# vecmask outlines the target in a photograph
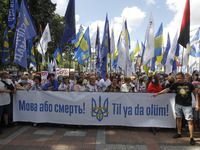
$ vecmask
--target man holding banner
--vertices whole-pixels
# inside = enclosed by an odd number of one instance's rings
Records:
[[[176,83],[172,84],[172,86],[166,89],[165,89],[158,93],[152,96],[154,96],[155,97],[161,94],[167,93],[171,90],[175,90],[176,95],[175,100],[175,110],[177,121],[177,125],[178,133],[172,138],[181,138],[181,133],[182,121],[183,113],[184,115],[186,120],[188,121],[190,134],[190,143],[191,145],[195,145],[195,141],[193,138],[193,133],[194,129],[193,122],[193,117],[192,102],[192,98],[191,94],[192,92],[195,96],[196,100],[196,111],[200,110],[199,109],[199,100],[198,93],[196,92],[194,87],[193,84],[189,83],[190,82],[185,82],[185,77],[184,73],[180,72],[178,72],[176,77],[177,81]]]

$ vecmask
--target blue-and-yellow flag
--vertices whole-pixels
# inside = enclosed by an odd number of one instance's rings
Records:
[[[62,62],[62,53],[61,49],[57,48],[53,55],[53,58],[57,58],[56,59],[59,63]]]
[[[18,0],[12,0],[10,6],[10,8],[8,18],[8,25],[11,29],[11,30],[15,27],[16,21],[16,10],[18,10],[19,9]]]
[[[115,50],[113,56],[113,64],[112,65],[115,70],[117,68],[118,58],[118,53],[120,41],[120,35],[119,37],[116,49]]]
[[[138,39],[135,45],[135,48],[133,50],[130,55],[131,61],[134,59],[135,54],[139,52],[140,50],[139,44]]]
[[[155,64],[157,60],[157,63],[161,63],[163,56],[162,50],[163,40],[163,27],[162,22],[155,36],[154,41],[154,57],[152,59],[152,67],[151,65],[152,71],[155,71]]]
[[[164,53],[163,58],[161,62],[162,65],[165,65],[167,60],[167,58],[171,45],[169,33],[168,34],[167,45]]]
[[[7,26],[4,34],[4,35],[2,47],[2,51],[1,49],[0,53],[2,57],[2,63],[6,64],[10,63],[10,59],[9,46],[8,35],[8,31]]]
[[[158,30],[158,31],[155,36],[154,41],[154,49],[155,47],[154,56],[156,57],[157,63],[161,63],[163,56],[162,50],[163,42],[163,25],[162,22]]]
[[[76,50],[74,52],[75,56],[77,59],[79,63],[79,64],[83,64],[86,60],[88,60],[91,55],[91,49],[90,40],[89,31],[89,27],[88,27],[84,34],[82,40],[81,38],[80,44]]]
[[[31,63],[35,66],[33,67],[36,67],[36,63],[35,59],[34,48],[32,40],[32,37],[29,41],[29,43],[27,49],[27,58],[30,62]]]
[[[25,0],[22,0],[21,5],[21,7],[19,15],[19,24],[16,30],[16,34],[15,38],[16,40],[15,51],[14,62],[21,66],[25,68],[27,68],[27,57],[26,44],[26,40],[28,40],[37,35],[37,33],[31,17],[30,13],[28,9],[28,7]]]
[[[78,47],[83,36],[83,28],[81,25],[79,31],[76,35],[76,39],[72,40],[72,42],[75,46],[77,48]]]

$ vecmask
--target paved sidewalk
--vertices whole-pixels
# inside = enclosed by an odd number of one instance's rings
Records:
[[[20,124],[11,128],[3,128],[3,135],[0,135],[0,150],[79,150],[86,149],[84,150],[92,149],[103,150],[107,149],[118,150],[178,150],[200,150],[200,131],[196,129],[195,134],[196,145],[192,147],[189,143],[189,131],[183,131],[183,137],[179,139],[173,139],[172,136],[177,133],[175,129],[157,129],[155,136],[148,128],[141,128],[119,127],[110,127],[70,126],[66,126],[47,124],[40,124],[36,127],[31,126],[31,124]]]

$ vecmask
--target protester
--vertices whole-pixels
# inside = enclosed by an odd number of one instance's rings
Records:
[[[27,76],[25,75],[23,75],[20,80],[16,87],[17,90],[29,90],[31,86],[31,84],[27,82],[28,80]]]
[[[86,87],[86,91],[89,92],[98,92],[98,88],[96,83],[96,79],[95,76],[91,76],[89,80],[89,82]]]
[[[126,77],[125,79],[125,83],[121,85],[120,91],[123,92],[136,92],[136,88],[135,87],[131,82],[131,78],[130,77]]]
[[[157,93],[161,91],[162,90],[162,86],[160,84],[158,80],[158,76],[157,75],[153,75],[151,81],[148,86],[147,91],[149,93]]]
[[[57,91],[59,86],[58,82],[54,77],[56,76],[53,74],[49,74],[49,79],[45,85],[43,86],[42,90],[49,91]]]
[[[31,86],[30,90],[39,91],[43,90],[42,89],[41,78],[39,76],[35,76],[34,80],[34,84]]]
[[[195,144],[195,140],[193,138],[193,132],[194,128],[193,123],[192,98],[191,94],[192,92],[195,96],[196,100],[196,111],[200,110],[199,109],[199,97],[194,87],[191,83],[185,81],[185,76],[182,72],[178,72],[176,77],[177,81],[175,84],[174,84],[169,88],[165,89],[158,93],[152,96],[154,96],[155,97],[161,94],[163,94],[169,92],[170,90],[174,90],[176,91],[175,104],[175,109],[177,121],[177,125],[178,133],[172,138],[181,138],[181,131],[182,121],[183,113],[184,115],[186,120],[188,121],[190,134],[190,144],[193,145]]]
[[[118,83],[118,81],[116,77],[117,76],[114,76],[110,79],[112,79],[111,85],[106,88],[105,92],[120,92],[120,86],[116,83]]]
[[[168,88],[172,86],[172,84],[176,83],[176,78],[175,77],[171,75],[172,76],[168,76],[167,84],[165,85],[163,89]],[[174,91],[169,91],[169,93],[173,93],[172,92],[174,93],[176,91],[172,90]]]
[[[0,83],[0,122],[1,120],[1,116],[4,116],[5,126],[8,126],[9,124],[9,115],[10,115],[12,111],[11,100],[11,95],[12,97],[11,92],[12,94],[15,90],[14,85],[10,79],[8,79],[8,73],[4,71],[0,72],[0,80],[1,78]],[[0,129],[0,133],[2,132]]]
[[[105,92],[106,88],[111,85],[111,80],[110,82],[109,76],[110,75],[106,74],[106,79],[105,81],[102,77],[98,83],[99,92]],[[97,80],[98,80],[98,79],[97,78]]]
[[[78,77],[77,79],[77,83],[78,84],[74,85],[74,91],[77,92],[84,92],[86,89],[84,84],[83,86],[83,78],[82,77]]]
[[[136,86],[137,91],[140,92],[145,93],[146,91],[146,86],[144,82],[143,83],[144,80],[141,76],[139,79],[139,82]]]
[[[62,82],[62,77],[63,79],[62,75],[58,75],[57,79],[59,86]]]
[[[58,91],[64,91],[69,92],[74,91],[74,87],[73,83],[70,83],[69,81],[69,77],[67,76],[63,76],[63,79],[61,80],[63,80],[60,85],[58,89]]]

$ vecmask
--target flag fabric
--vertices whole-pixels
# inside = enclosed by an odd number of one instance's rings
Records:
[[[119,36],[118,42],[113,55],[113,61],[112,65],[115,70],[117,68],[118,60],[118,53],[120,41],[120,37],[122,36]]]
[[[113,57],[115,50],[115,39],[114,34],[114,30],[112,27],[111,34],[110,46],[111,58],[111,64],[113,64],[113,59],[114,61]]]
[[[62,53],[59,48],[57,48],[52,57],[56,59],[59,63],[62,62]]]
[[[187,0],[186,1],[183,17],[181,27],[180,34],[178,39],[178,43],[184,47],[186,48],[187,43],[189,42],[190,36],[190,2],[191,1]]]
[[[34,24],[33,23],[30,13],[28,9],[28,7],[25,0],[22,0],[21,5],[20,13],[19,18],[19,24],[16,30],[16,39],[15,51],[14,62],[21,66],[25,68],[27,68],[27,57],[26,44],[26,40],[28,40],[32,38],[37,35]]]
[[[166,63],[167,58],[171,45],[169,33],[168,34],[167,45],[164,53],[163,58],[161,62],[162,65],[165,65]]]
[[[63,45],[69,41],[70,41],[76,38],[76,33],[75,18],[75,0],[69,0],[68,6],[66,11],[64,19],[65,19],[65,26],[63,35],[62,39],[61,44],[60,46],[62,47]]]
[[[197,31],[193,37],[190,43],[191,43],[191,45],[198,43],[200,39],[200,26]]]
[[[92,36],[90,40],[91,48],[94,49],[95,49],[96,44],[97,32],[97,30]]]
[[[142,51],[141,58],[141,62],[140,67],[143,62],[143,58],[145,50],[145,47],[142,41],[141,43],[141,47]]]
[[[135,54],[139,52],[140,50],[139,44],[138,39],[135,45],[135,48],[133,50],[130,55],[131,61],[134,59]]]
[[[76,49],[78,47],[83,36],[83,29],[82,25],[81,25],[78,32],[76,36],[76,39],[72,40],[72,42],[75,46]]]
[[[176,49],[173,63],[172,72],[176,73],[175,74],[176,76],[177,72],[177,66],[179,54],[180,48],[179,44],[178,43]]]
[[[55,69],[55,71],[58,67],[55,57],[53,60],[53,65]]]
[[[0,54],[2,57],[2,63],[6,64],[6,65],[10,63],[10,58],[9,47],[8,32],[7,26],[4,34],[2,47],[0,53]]]
[[[172,45],[169,51],[169,52],[166,62],[166,69],[165,73],[168,74],[172,72],[172,67],[174,60],[175,53],[177,48],[178,40],[178,34],[177,32],[172,43]]]
[[[47,24],[41,38],[39,43],[37,47],[39,53],[45,56],[45,54],[47,51],[48,46],[48,42],[52,41],[51,40],[51,37],[50,30],[48,22]]]
[[[188,62],[189,68],[189,73],[192,73],[194,69],[193,69],[196,65],[197,64],[196,57],[194,57],[190,55],[189,56],[189,64]]]
[[[95,64],[97,72],[98,72],[98,71],[100,67],[100,51],[101,47],[100,42],[100,33],[99,28],[97,25],[96,39],[95,45],[96,55],[96,64]]]
[[[29,41],[29,43],[27,49],[27,58],[30,62],[31,64],[32,62],[33,66],[37,67],[36,66],[36,64],[35,57],[34,48],[32,40],[32,37]]]
[[[194,56],[192,57],[196,57],[197,51],[196,53],[196,49],[194,45],[190,46],[190,47],[189,51],[190,49],[189,55]]]
[[[154,50],[155,48],[154,53],[154,58],[153,56],[151,66],[153,73],[155,70],[155,65],[157,61],[157,63],[161,63],[161,62],[163,55],[162,51],[163,39],[163,27],[162,22],[154,38]]]
[[[81,38],[80,44],[74,52],[75,56],[79,63],[79,64],[83,64],[86,60],[88,60],[91,55],[91,49],[90,40],[89,31],[89,27],[88,27],[84,34],[82,40]]]
[[[51,37],[50,30],[48,22],[47,24],[40,40],[40,42],[39,42],[37,47],[38,51],[42,56],[42,63],[44,66],[45,58],[45,54],[47,51],[48,46],[48,42],[52,41],[51,40]],[[41,29],[40,32],[41,34]]]
[[[158,30],[158,31],[155,36],[154,41],[154,47],[155,51],[154,49],[154,55],[156,58],[157,63],[161,63],[163,56],[162,50],[163,44],[163,25],[162,22]]]
[[[196,57],[200,57],[200,44],[199,42],[197,50],[197,54]],[[200,64],[199,63],[199,65],[200,65]]]
[[[147,62],[148,61],[154,57],[154,22],[152,12],[150,14],[148,25],[145,36],[145,50],[143,58],[143,64],[144,66]]]
[[[185,49],[183,49],[182,64],[182,66],[185,66],[187,69],[188,63],[188,59],[189,59],[188,55],[190,50],[190,41],[187,45],[187,48]],[[182,68],[183,68],[184,67],[182,67]]]
[[[10,6],[8,18],[8,25],[11,29],[12,31],[15,26],[16,22],[16,10],[18,10],[19,9],[18,0],[12,0]]]
[[[127,73],[127,63],[129,62],[130,56],[129,52],[130,44],[130,38],[127,26],[127,21],[125,21],[123,25],[122,30],[120,36],[120,42],[118,52],[118,56],[121,56],[119,57],[118,58],[118,65],[122,70],[122,72],[123,70],[126,76]]]
[[[106,80],[107,64],[107,55],[109,51],[110,53],[110,40],[109,25],[108,17],[106,16],[105,24],[104,29],[103,39],[102,42],[100,54],[100,66],[98,71],[98,75],[105,80]]]

